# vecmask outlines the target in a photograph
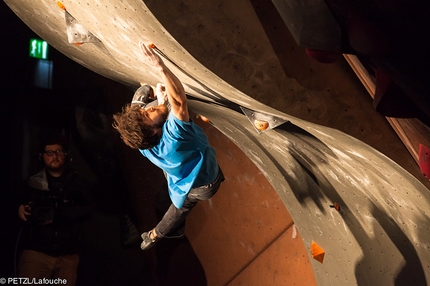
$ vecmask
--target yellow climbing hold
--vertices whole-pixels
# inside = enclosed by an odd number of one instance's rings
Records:
[[[62,10],[66,10],[66,9],[65,7],[61,1],[57,1],[57,3],[58,7],[62,9]]]

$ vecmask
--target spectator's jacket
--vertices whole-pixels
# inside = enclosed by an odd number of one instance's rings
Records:
[[[28,217],[28,221],[24,224],[22,236],[22,248],[25,249],[39,251],[54,256],[79,253],[81,229],[83,221],[90,218],[92,214],[92,208],[90,202],[90,196],[87,183],[83,179],[79,178],[76,172],[66,170],[60,178],[54,178],[48,174],[44,168],[41,171],[28,179],[21,190],[20,199],[22,204],[30,203],[32,215]],[[52,223],[42,224],[48,221],[52,221]]]

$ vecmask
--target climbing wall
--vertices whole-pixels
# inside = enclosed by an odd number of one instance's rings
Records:
[[[205,270],[209,285],[276,285],[316,285],[309,257],[308,252],[292,219],[278,195],[262,173],[237,146],[212,126],[197,119],[197,123],[201,125],[209,136],[210,143],[217,148],[217,158],[226,178],[218,194],[208,201],[203,202],[194,209],[187,223],[186,234],[190,241]],[[210,240],[210,247],[206,244]]]
[[[161,1],[63,1],[64,7],[53,1],[22,1],[5,1],[23,21],[51,45],[75,61],[102,75],[135,88],[143,81],[154,85],[160,80],[157,72],[143,62],[137,45],[139,41],[155,44],[167,64],[183,83],[190,98],[190,110],[207,118],[219,134],[209,128],[219,154],[224,154],[228,181],[214,200],[201,205],[190,219],[192,227],[187,230],[191,244],[195,247],[210,283],[248,284],[262,269],[277,283],[275,274],[290,268],[305,269],[310,263],[317,285],[347,284],[380,285],[424,285],[430,280],[429,215],[430,205],[429,182],[423,178],[415,163],[383,117],[374,111],[369,96],[347,64],[341,60],[329,65],[314,62],[295,43],[273,6],[263,1],[183,1],[167,6]],[[72,22],[78,22],[81,35],[70,42],[68,26]],[[216,257],[205,255],[204,244],[216,247]],[[213,214],[216,219],[200,225],[198,219]],[[229,230],[230,238],[217,231],[220,224]],[[273,119],[283,123],[272,129],[265,127]],[[256,166],[244,168],[243,154]],[[307,254],[307,260],[294,249],[300,249]],[[267,231],[263,236],[258,232],[259,228]],[[281,202],[284,208],[273,210]],[[204,237],[204,233],[214,233],[212,237]],[[235,186],[249,186],[246,191]],[[231,207],[232,200],[239,208]]]

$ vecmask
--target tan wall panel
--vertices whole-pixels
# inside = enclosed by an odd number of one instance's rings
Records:
[[[306,254],[307,249],[305,247],[299,234],[295,232],[294,226],[289,228],[257,258],[229,284],[229,286],[244,285],[263,285],[267,286],[272,285],[304,285],[308,286],[317,285],[308,257]]]
[[[283,203],[266,178],[241,150],[226,137],[209,124],[196,120],[205,130],[209,137],[211,144],[217,149],[217,156],[226,178],[219,191],[211,200],[199,203],[193,211],[187,221],[186,234],[191,243],[196,254],[205,270],[208,285],[223,285],[230,281],[242,271],[247,265],[260,256],[263,251],[290,227],[293,223],[291,218]],[[289,264],[299,263],[293,267],[314,275],[301,239],[297,238],[289,252],[301,257],[301,260],[289,261]],[[282,249],[290,249],[290,245],[284,245]],[[297,244],[302,244],[300,248],[295,249]],[[286,273],[282,276],[291,274]],[[269,275],[277,275],[273,273]]]

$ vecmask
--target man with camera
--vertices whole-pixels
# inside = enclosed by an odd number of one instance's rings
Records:
[[[21,190],[20,194],[21,204],[18,210],[19,217],[25,222],[22,231],[22,247],[23,251],[19,261],[19,276],[38,279],[47,278],[59,278],[67,280],[67,285],[75,285],[79,260],[79,254],[81,229],[83,221],[90,218],[92,214],[90,199],[86,182],[73,171],[66,167],[66,150],[65,145],[60,138],[53,137],[47,140],[43,144],[39,155],[45,166],[42,170],[28,179]]]

